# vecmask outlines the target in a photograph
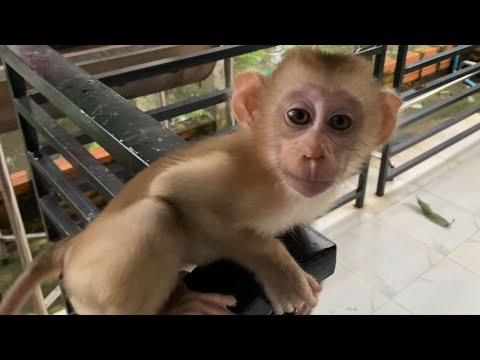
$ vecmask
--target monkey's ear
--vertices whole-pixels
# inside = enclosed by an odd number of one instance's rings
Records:
[[[254,113],[257,109],[259,101],[259,96],[264,86],[264,76],[257,72],[251,71],[242,73],[236,76],[234,80],[234,88],[232,98],[232,107],[234,116],[243,127],[251,127],[254,120]]]
[[[380,137],[377,145],[381,145],[385,143],[391,136],[396,126],[398,113],[401,106],[403,102],[397,94],[393,90],[388,88],[384,88],[381,93],[381,106],[382,112],[383,122],[380,133]]]

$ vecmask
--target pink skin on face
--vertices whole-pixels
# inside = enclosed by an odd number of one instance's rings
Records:
[[[343,91],[330,92],[317,87],[307,87],[288,94],[285,101],[279,103],[286,103],[288,105],[278,110],[283,122],[278,127],[280,142],[277,155],[280,162],[280,168],[288,185],[305,197],[313,197],[321,193],[331,186],[340,172],[345,168],[348,157],[360,130],[362,118],[360,105],[351,95]],[[297,123],[293,122],[289,115],[293,109],[300,111],[308,117],[305,122]],[[349,124],[344,128],[337,128],[343,121]]]

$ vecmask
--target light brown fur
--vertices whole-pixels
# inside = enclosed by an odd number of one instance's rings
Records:
[[[0,313],[13,313],[25,300],[32,285],[63,271],[65,286],[73,306],[80,313],[103,314],[154,314],[162,307],[175,285],[178,271],[186,264],[205,264],[221,257],[229,258],[252,270],[263,285],[276,313],[290,312],[306,303],[310,307],[315,306],[311,277],[301,269],[276,236],[297,224],[311,221],[325,212],[336,196],[335,187],[316,183],[329,174],[329,181],[338,183],[354,173],[372,149],[387,140],[393,130],[396,115],[400,102],[394,94],[382,92],[380,86],[373,80],[368,62],[357,57],[328,55],[310,50],[297,50],[289,53],[272,77],[265,78],[255,72],[238,75],[232,101],[234,114],[245,127],[233,134],[208,139],[176,151],[154,163],[131,180],[122,191],[82,233],[51,248],[39,256],[15,284],[0,305]],[[291,92],[298,89],[311,104],[323,104],[312,125],[297,130],[284,124],[283,108],[293,96]],[[342,136],[324,127],[322,111],[332,106],[324,100],[329,98],[354,112],[357,122],[351,135]],[[288,184],[283,169],[292,169],[313,179],[304,196]]]

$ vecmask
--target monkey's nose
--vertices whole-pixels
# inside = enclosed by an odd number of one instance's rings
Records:
[[[325,156],[323,152],[320,152],[315,154],[309,153],[311,154],[305,154],[305,153],[302,155],[304,159],[309,161],[313,160],[317,161],[320,160],[324,160]]]

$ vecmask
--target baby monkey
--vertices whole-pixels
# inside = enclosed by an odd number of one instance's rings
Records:
[[[316,305],[315,293],[320,285],[296,263],[277,236],[298,224],[310,222],[327,211],[335,199],[335,185],[356,174],[371,151],[388,140],[396,125],[397,114],[402,102],[392,91],[381,87],[372,75],[371,63],[357,55],[330,54],[306,48],[297,48],[286,53],[282,62],[268,78],[256,72],[245,72],[235,78],[232,100],[233,114],[243,128],[234,133],[210,138],[184,147],[158,160],[131,180],[95,220],[80,233],[51,246],[35,258],[5,296],[0,306],[0,314],[11,314],[18,310],[27,298],[33,286],[46,279],[63,274],[64,287],[73,306],[78,314],[156,314],[162,309],[177,282],[177,275],[185,264],[203,265],[222,258],[229,259],[252,271],[264,288],[276,314],[290,313],[305,306],[312,308]]]

